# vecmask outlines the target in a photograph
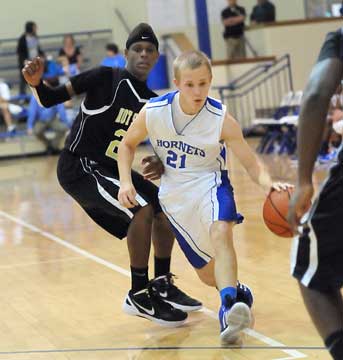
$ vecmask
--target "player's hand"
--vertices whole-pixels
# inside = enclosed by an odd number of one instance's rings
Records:
[[[307,183],[309,184],[301,185],[297,186],[294,193],[291,198],[287,219],[291,227],[294,234],[298,234],[298,228],[300,221],[303,216],[309,209],[314,191],[312,183]]]
[[[164,166],[161,160],[155,155],[151,156],[148,156],[142,159],[141,163],[143,167],[143,172],[142,170],[143,175],[146,180],[156,180],[160,179],[160,178],[164,172]]]
[[[123,206],[127,208],[132,208],[140,204],[136,201],[136,191],[133,185],[131,184],[121,184],[118,196],[119,203]]]
[[[37,57],[32,60],[33,61],[28,61],[22,70],[22,73],[26,81],[29,85],[33,87],[38,86],[40,82],[43,75],[44,69],[44,61],[41,57]]]
[[[286,183],[280,182],[273,182],[271,186],[271,190],[275,190],[279,192],[282,191],[286,191],[288,188],[293,189],[294,187],[294,185]]]
[[[29,135],[33,135],[33,130],[34,129],[30,128],[28,129],[27,130],[27,134]]]

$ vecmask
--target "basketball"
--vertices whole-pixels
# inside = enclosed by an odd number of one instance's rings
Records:
[[[283,190],[279,192],[273,189],[268,195],[265,201],[263,208],[263,218],[266,225],[270,231],[279,236],[288,238],[293,236],[293,233],[287,221],[287,215],[289,204],[290,198],[294,190],[293,188],[288,188],[287,190]]]

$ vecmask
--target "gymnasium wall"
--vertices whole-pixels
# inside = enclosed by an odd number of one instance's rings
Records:
[[[211,42],[213,58],[218,59],[224,59],[226,56],[226,50],[224,45],[224,41],[222,37],[223,27],[220,21],[220,14],[222,9],[226,6],[227,2],[226,0],[210,0],[206,3],[213,5],[211,10],[209,6],[210,28]],[[279,21],[284,20],[305,19],[304,0],[272,0],[276,7],[276,19]],[[246,25],[249,25],[250,21],[250,16],[253,7],[256,3],[256,0],[238,0],[238,3],[246,9],[247,14]]]
[[[33,20],[37,22],[40,34],[60,33],[112,28],[116,41],[122,45],[127,37],[127,33],[114,12],[116,8],[120,10],[129,26],[131,28],[140,21],[148,21],[152,23],[159,34],[172,31],[185,31],[190,37],[193,42],[197,43],[194,12],[194,0],[95,0],[33,0],[29,1],[15,0],[2,0],[0,16],[1,30],[0,38],[7,38],[16,37],[23,32],[24,23],[28,20]],[[214,58],[222,58],[224,54],[221,34],[222,28],[220,21],[220,12],[227,4],[226,0],[208,0],[208,11],[211,28],[211,36]],[[273,0],[276,6],[279,20],[304,18],[303,0]],[[249,15],[256,0],[240,0],[239,3],[246,8]],[[161,13],[163,18],[154,15]],[[168,17],[169,13],[174,16]],[[292,6],[288,6],[291,1]]]
[[[16,37],[23,33],[25,21],[34,20],[38,25],[40,34],[62,33],[102,29],[111,27],[114,15],[109,10],[110,0],[33,0],[29,1],[17,0],[1,0],[1,5],[0,18],[1,28],[0,39]]]
[[[108,28],[113,29],[113,38],[120,48],[124,48],[127,36],[127,32],[115,13],[115,9],[119,9],[131,30],[138,23],[142,21],[149,21],[159,35],[170,32],[185,32],[192,42],[197,46],[197,34],[195,25],[194,0],[92,0],[33,0],[29,1],[15,0],[2,0],[2,11],[0,12],[1,32],[0,38],[15,37],[22,33],[25,21],[32,20],[37,22],[40,34],[46,34],[94,30]],[[247,31],[247,35],[261,55],[282,55],[287,52],[291,54],[295,78],[295,87],[299,89],[304,87],[310,68],[315,60],[321,43],[326,33],[341,26],[340,21],[335,22],[264,28]],[[220,20],[220,12],[227,4],[226,0],[207,0],[211,35],[212,55],[215,60],[225,59],[225,45],[221,35],[222,27]],[[277,20],[299,19],[304,18],[303,0],[272,0],[277,8]],[[256,0],[239,0],[239,4],[245,6],[249,15]]]

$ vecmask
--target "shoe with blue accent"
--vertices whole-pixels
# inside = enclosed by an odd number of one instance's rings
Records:
[[[245,303],[250,308],[252,307],[254,300],[252,292],[250,288],[246,285],[237,281],[237,294],[236,301]]]
[[[332,151],[328,153],[323,155],[319,155],[317,159],[320,164],[323,164],[331,162],[335,160],[337,155],[337,150],[332,150]]]
[[[220,339],[222,343],[227,344],[231,344],[235,343],[239,340],[240,336],[240,332],[246,328],[248,328],[251,322],[251,314],[250,309],[248,305],[242,302],[236,302],[230,307],[222,305],[219,311],[220,333]]]

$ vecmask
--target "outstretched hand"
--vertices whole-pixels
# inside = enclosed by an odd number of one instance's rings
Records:
[[[153,156],[148,156],[143,158],[141,162],[143,168],[142,172],[145,179],[148,180],[156,180],[160,179],[160,178],[164,172],[164,166],[161,160],[155,155],[151,155]]]
[[[24,77],[26,81],[30,86],[34,87],[38,86],[41,81],[44,71],[44,61],[41,57],[37,57],[32,60],[33,61],[28,61],[27,63],[22,70],[23,77]]]
[[[291,198],[287,219],[291,227],[294,234],[298,233],[298,228],[300,221],[303,216],[309,209],[314,191],[312,183],[305,185],[301,185],[297,186],[295,191]]]

